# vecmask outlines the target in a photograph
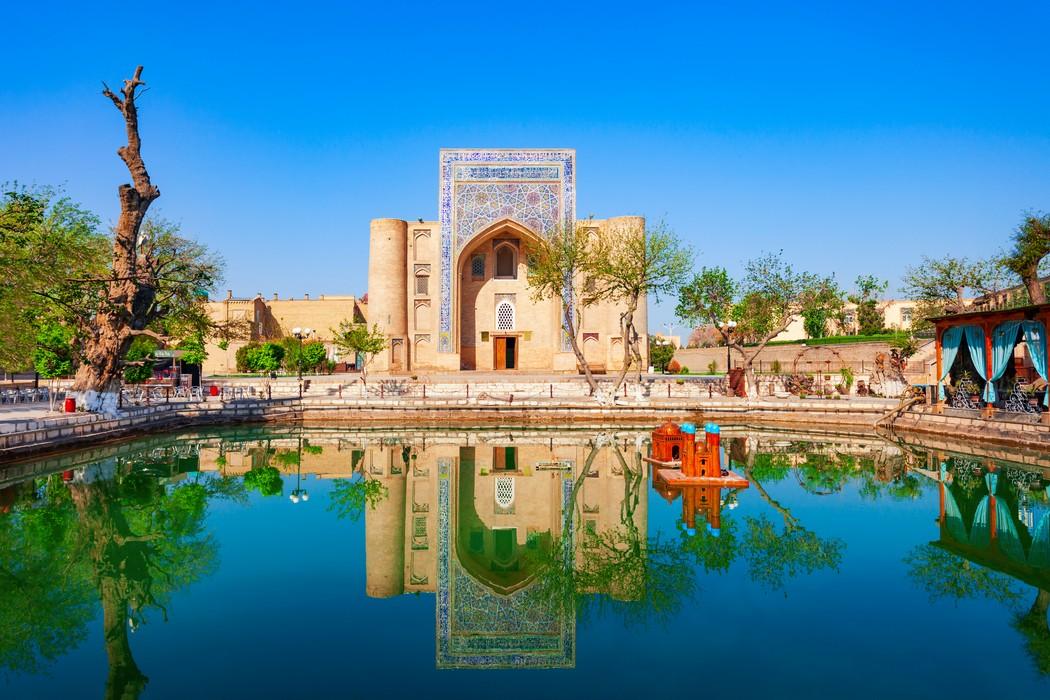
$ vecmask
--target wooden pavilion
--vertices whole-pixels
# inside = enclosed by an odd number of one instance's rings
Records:
[[[937,400],[957,408],[985,409],[1036,414],[1047,410],[1047,329],[1050,325],[1050,303],[1012,308],[970,311],[931,319],[935,327]],[[1016,349],[1023,342],[1027,351],[1018,356]]]

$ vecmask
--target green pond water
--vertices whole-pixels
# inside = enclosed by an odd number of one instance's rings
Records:
[[[0,698],[372,697],[746,697],[1050,697],[1050,513],[1047,456],[948,450],[933,451],[862,434],[792,433],[730,427],[722,431],[723,462],[749,481],[747,489],[672,488],[655,478],[646,462],[648,433],[636,431],[341,429],[282,428],[178,433],[0,467]]]

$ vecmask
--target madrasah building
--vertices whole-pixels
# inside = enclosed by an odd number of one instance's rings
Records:
[[[384,218],[371,221],[367,317],[387,338],[387,350],[374,359],[373,370],[395,372],[422,370],[518,370],[576,372],[578,363],[564,332],[559,299],[533,300],[527,281],[526,249],[531,242],[572,228],[576,220],[576,162],[574,149],[505,150],[441,149],[439,159],[438,220],[432,221]],[[588,364],[597,371],[619,369],[624,359],[619,306],[605,302],[581,310],[578,339]],[[644,231],[644,218],[627,215],[603,220],[588,219],[586,225],[597,232],[621,230]],[[648,362],[647,306],[643,299],[634,317],[643,359]]]
[[[580,369],[562,326],[561,303],[556,299],[533,300],[527,281],[526,250],[530,242],[571,229],[576,219],[576,163],[573,149],[509,150],[441,149],[439,159],[438,221],[379,218],[371,221],[367,295],[363,297],[322,295],[302,298],[273,297],[235,298],[229,291],[225,299],[209,301],[208,312],[217,323],[239,322],[250,331],[250,337],[220,344],[216,338],[209,345],[204,374],[234,373],[236,351],[247,342],[264,342],[289,337],[294,327],[312,328],[334,362],[356,366],[361,358],[341,358],[331,339],[334,330],[345,318],[378,326],[387,339],[387,348],[371,362],[369,369],[397,374],[426,370],[517,370],[575,373]],[[588,365],[597,372],[620,369],[624,353],[619,304],[607,302],[576,310],[580,345]],[[644,219],[635,215],[586,220],[585,225],[596,233],[644,231]],[[634,316],[644,366],[648,361],[647,306],[643,298]]]

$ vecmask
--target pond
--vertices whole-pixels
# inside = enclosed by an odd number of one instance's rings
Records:
[[[163,435],[0,468],[0,696],[6,698],[153,697],[647,697],[699,692],[738,697],[975,697],[996,695],[1046,697],[1050,691],[1050,510],[1046,488],[1050,473],[1038,455],[978,455],[942,446],[933,451],[868,435],[729,427],[722,430],[723,459],[748,480],[747,488],[673,487],[655,480],[646,461],[648,433],[636,431],[342,429],[298,427],[199,431]]]

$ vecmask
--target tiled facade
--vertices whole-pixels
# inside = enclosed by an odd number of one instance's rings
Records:
[[[398,219],[375,219],[371,225],[369,272],[370,323],[377,323],[390,340],[388,350],[374,361],[376,370],[409,372],[421,369],[508,369],[575,372],[577,363],[562,328],[561,304],[555,299],[533,300],[526,279],[525,251],[531,240],[554,235],[576,224],[576,152],[570,149],[507,150],[491,149],[442,149],[439,159],[438,220],[410,222]],[[608,303],[585,310],[581,338],[589,363],[612,370],[621,364],[623,352],[618,310]],[[644,230],[644,220],[637,217],[592,221],[596,231],[612,226]],[[636,327],[645,333],[647,314],[644,302],[636,317]],[[648,348],[644,336],[640,347]]]

